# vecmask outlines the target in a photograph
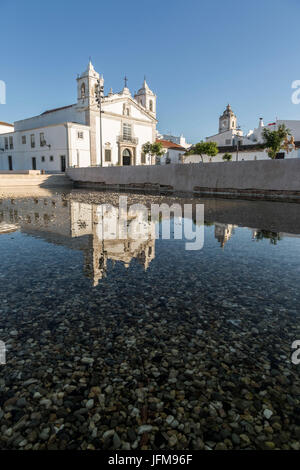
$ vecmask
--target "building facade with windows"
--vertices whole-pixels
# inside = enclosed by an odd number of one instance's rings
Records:
[[[219,152],[217,156],[213,157],[205,155],[186,155],[183,159],[183,163],[219,162],[223,162],[223,157],[225,153],[231,154],[233,161],[243,161],[264,160],[269,159],[267,149],[262,149],[260,145],[264,142],[263,135],[263,129],[267,128],[271,130],[277,130],[280,125],[284,124],[291,132],[292,141],[286,142],[276,158],[280,159],[293,158],[300,158],[300,120],[280,120],[276,119],[276,121],[265,125],[262,118],[259,119],[258,127],[249,131],[245,136],[237,124],[237,118],[229,104],[219,119],[219,133],[206,138],[206,142],[216,142],[218,146]]]
[[[15,122],[13,127],[5,127],[2,132],[0,126],[0,170],[43,170],[47,172],[62,172],[68,167],[76,167],[153,164],[150,157],[143,154],[143,145],[147,142],[154,142],[156,138],[156,96],[150,89],[145,79],[140,90],[133,97],[127,85],[127,78],[123,90],[118,93],[109,92],[102,100],[101,127],[100,123],[100,114],[96,99],[96,88],[98,80],[104,86],[103,76],[96,72],[90,61],[84,73],[77,77],[77,102],[71,105],[46,111],[40,115],[20,121]],[[100,143],[102,141],[102,152]]]

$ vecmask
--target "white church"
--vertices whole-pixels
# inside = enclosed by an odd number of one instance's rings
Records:
[[[85,72],[77,77],[77,102],[71,105],[45,111],[41,115],[15,122],[14,126],[0,122],[0,170],[43,170],[51,173],[64,171],[68,167],[78,167],[124,165],[147,165],[155,163],[150,156],[144,154],[142,148],[145,143],[149,142],[153,143],[156,139],[156,96],[150,89],[145,79],[140,90],[133,97],[127,85],[127,78],[122,92],[115,93],[111,90],[102,100],[101,127],[99,109],[96,100],[96,88],[98,80],[104,86],[103,76],[96,72],[90,60]]]

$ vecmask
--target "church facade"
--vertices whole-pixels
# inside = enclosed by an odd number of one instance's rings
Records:
[[[61,172],[70,167],[108,166],[121,165],[148,165],[154,163],[149,155],[143,155],[143,145],[147,142],[155,142],[157,121],[156,116],[156,95],[150,89],[145,79],[139,91],[133,97],[127,85],[127,79],[122,91],[118,93],[111,91],[102,98],[102,106],[101,121],[96,92],[97,82],[104,86],[103,76],[96,72],[90,61],[87,70],[77,77],[77,102],[71,105],[45,111],[41,115],[13,123],[14,127],[0,132],[0,170],[43,170],[47,172]]]

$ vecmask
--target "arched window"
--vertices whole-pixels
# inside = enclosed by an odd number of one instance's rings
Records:
[[[234,128],[235,123],[236,122],[232,121],[232,128]]]
[[[149,108],[152,113],[153,111],[153,102],[151,99],[149,103]]]
[[[81,88],[81,99],[85,99],[85,85],[86,84],[82,83]]]

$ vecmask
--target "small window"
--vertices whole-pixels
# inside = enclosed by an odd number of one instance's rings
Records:
[[[149,108],[152,113],[153,111],[153,102],[151,99],[149,103]]]
[[[13,138],[11,135],[9,138],[9,148],[12,149],[14,148],[13,143]]]
[[[35,148],[35,137],[33,133],[31,136],[31,148]]]
[[[77,138],[79,139],[83,139],[84,137],[84,135],[82,131],[81,131],[77,133]]]
[[[105,161],[107,162],[111,162],[111,150],[109,149],[105,149]]]
[[[40,133],[40,145],[42,148],[45,144],[45,140],[44,133]]]
[[[54,161],[54,157],[52,156],[50,156],[50,161],[53,162]]]
[[[81,88],[81,99],[85,99],[85,85],[86,84],[82,83]]]
[[[5,137],[5,148],[7,151],[8,147],[8,139],[9,138]]]
[[[141,156],[141,164],[146,164],[146,157],[145,153],[142,153]]]
[[[42,156],[41,159],[42,162],[45,162],[45,156]]]
[[[22,143],[23,145],[26,144],[26,136],[22,136]]]
[[[232,144],[232,140],[230,139],[226,139],[225,142],[226,145],[231,145]]]

